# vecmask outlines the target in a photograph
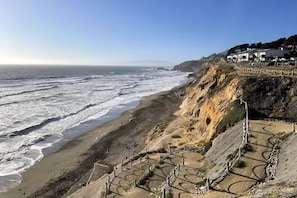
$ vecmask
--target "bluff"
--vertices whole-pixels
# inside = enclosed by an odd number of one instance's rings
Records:
[[[196,147],[208,147],[217,136],[240,121],[245,117],[245,112],[244,105],[239,103],[241,98],[248,103],[249,119],[267,119],[289,121],[296,121],[297,117],[297,79],[290,77],[276,76],[270,77],[266,76],[244,75],[240,72],[236,70],[233,66],[223,62],[218,63],[208,63],[198,71],[196,70],[195,76],[192,82],[186,87],[182,103],[179,110],[174,113],[175,118],[172,122],[156,126],[148,135],[146,143],[150,147],[158,148],[162,147],[167,148],[169,145],[177,147],[189,146]],[[181,138],[172,139],[172,135]]]
[[[207,67],[210,63],[216,62],[226,57],[227,53],[227,51],[222,52],[217,54],[215,53],[207,57],[202,57],[202,58],[198,60],[194,60],[186,61],[177,65],[175,65],[173,69],[185,72],[200,72],[203,68]]]

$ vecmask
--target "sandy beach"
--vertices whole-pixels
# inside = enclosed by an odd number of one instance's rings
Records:
[[[139,106],[131,110],[125,112],[115,119],[108,122],[72,140],[65,145],[58,151],[45,156],[42,160],[37,163],[22,174],[22,182],[15,188],[0,194],[0,197],[7,198],[32,197],[58,197],[65,196],[74,191],[87,182],[88,176],[95,162],[99,160],[106,164],[112,166],[140,151],[145,147],[144,143],[148,132],[157,124],[161,122],[168,122],[174,118],[173,113],[179,108],[180,102],[180,98],[177,93],[183,88],[181,87],[168,92],[164,92],[147,97],[140,102]]]

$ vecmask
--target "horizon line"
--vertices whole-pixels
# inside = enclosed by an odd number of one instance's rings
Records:
[[[112,64],[55,64],[39,63],[41,64],[35,63],[10,63],[6,64],[4,63],[0,63],[0,67],[3,66],[90,66],[94,67],[99,66],[118,66],[122,67],[126,66],[135,67],[173,67],[174,65],[169,66],[163,65],[164,66],[156,65],[136,65],[130,64],[132,65],[126,64],[118,64],[120,65]]]

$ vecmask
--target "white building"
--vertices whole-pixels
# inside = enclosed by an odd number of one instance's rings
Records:
[[[262,62],[268,60],[270,60],[276,58],[278,59],[286,57],[286,55],[289,55],[289,51],[281,48],[282,49],[249,49],[245,51],[240,52],[228,55],[226,59],[230,62],[246,62],[251,61]]]
[[[252,60],[253,60],[253,58],[255,50],[246,50],[248,51],[244,51],[237,54],[238,58],[237,56],[237,62],[246,62]]]
[[[236,54],[231,54],[227,56],[227,61],[232,62],[237,62],[238,55]]]
[[[280,49],[265,49],[261,50],[257,50],[255,53],[254,51],[255,61],[263,61],[274,58],[284,58],[287,54],[288,56],[289,52],[288,50]]]

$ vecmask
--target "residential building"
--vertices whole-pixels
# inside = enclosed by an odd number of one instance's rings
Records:
[[[227,56],[227,61],[232,62],[237,62],[238,55],[236,54],[231,54]]]
[[[264,49],[260,50],[257,50],[254,54],[254,60],[257,61],[264,61],[269,60],[275,58],[283,58],[287,56],[288,54],[289,56],[289,51],[284,49]]]
[[[253,49],[249,49],[249,50],[241,52],[237,54],[238,58],[237,56],[237,62],[245,62],[253,60],[253,58],[255,50]]]
[[[290,53],[289,50],[288,50],[281,48],[279,49],[249,49],[245,51],[235,53],[227,56],[227,60],[230,62],[246,62],[251,61],[262,62],[268,60],[270,60],[276,58],[278,59],[288,57]]]

